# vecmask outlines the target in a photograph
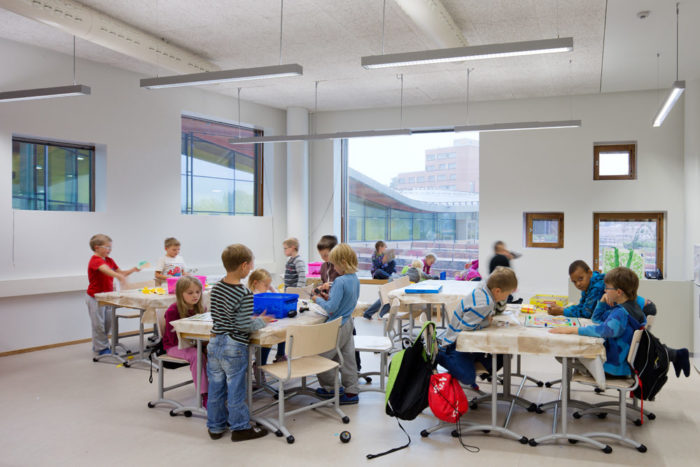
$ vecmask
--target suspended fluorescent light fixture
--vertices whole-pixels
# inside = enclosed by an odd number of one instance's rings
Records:
[[[683,93],[685,89],[685,81],[674,81],[672,89],[666,100],[657,113],[653,123],[653,127],[660,127],[664,121],[667,116]]]
[[[243,138],[229,138],[229,144],[245,144],[276,143],[336,139],[355,138],[368,137],[387,136],[410,135],[412,130],[406,129],[392,129],[388,130],[366,130],[352,131],[318,134],[284,135],[270,136]]]
[[[458,126],[454,128],[454,132],[474,132],[509,131],[528,130],[545,129],[574,128],[581,127],[581,120],[564,120],[562,121],[541,121],[503,123],[485,124],[481,124]]]
[[[155,89],[186,86],[216,84],[236,81],[297,76],[303,75],[303,69],[301,65],[297,64],[287,64],[283,65],[261,67],[242,69],[237,69],[169,76],[153,78],[145,78],[140,80],[140,84],[141,88]]]
[[[20,90],[4,92],[0,92],[0,101],[5,102],[28,100],[33,100],[57,97],[63,97],[83,95],[90,95],[91,91],[90,87],[83,85],[71,85],[65,86]]]
[[[75,35],[73,38],[73,85],[53,87],[0,92],[0,102],[6,102],[43,99],[49,98],[87,95],[91,95],[91,87],[84,85],[76,84],[76,72]]]
[[[476,46],[451,48],[381,55],[367,56],[361,58],[361,63],[364,68],[369,69],[426,64],[464,61],[469,60],[507,57],[573,51],[573,37],[508,43],[492,44]]]
[[[674,83],[670,93],[663,104],[658,111],[653,122],[653,127],[660,127],[669,113],[673,108],[675,104],[683,93],[685,89],[685,81],[678,80],[678,30],[679,8],[679,3],[676,3],[676,20],[677,25],[676,44],[676,80]]]

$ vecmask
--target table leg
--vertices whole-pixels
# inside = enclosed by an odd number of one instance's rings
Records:
[[[567,418],[568,416],[569,382],[568,357],[563,357],[562,364],[561,419],[561,433],[554,433],[538,438],[530,439],[529,444],[532,446],[536,446],[541,443],[563,439],[567,439],[570,443],[574,444],[579,441],[589,444],[600,449],[605,453],[612,453],[612,448],[589,437],[584,435],[573,434],[568,432]]]
[[[251,372],[247,370],[246,374],[248,407],[251,421],[263,426],[280,438],[283,434],[280,428],[267,419],[256,414],[253,409],[253,382],[251,376]],[[255,352],[259,361],[261,360],[260,347],[249,343],[248,362],[248,368],[252,368],[253,362],[253,353]],[[261,371],[259,365],[257,371]],[[279,384],[283,384],[281,381]]]

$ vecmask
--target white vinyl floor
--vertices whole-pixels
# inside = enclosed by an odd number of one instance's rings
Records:
[[[365,456],[403,444],[406,438],[394,419],[384,415],[384,395],[379,393],[360,393],[360,405],[343,407],[351,421],[348,426],[320,411],[303,413],[289,419],[287,426],[297,440],[292,446],[271,434],[262,439],[233,444],[228,436],[214,442],[208,438],[204,418],[170,417],[166,408],[147,409],[147,402],[155,398],[156,382],[148,384],[148,371],[92,362],[89,343],[0,358],[0,466],[69,466],[219,466],[287,466],[424,465],[533,466],[542,467],[550,465],[575,466],[602,464],[640,466],[700,466],[700,376],[694,372],[689,378],[672,376],[655,401],[644,405],[658,416],[640,427],[629,425],[628,435],[649,447],[646,454],[610,441],[613,451],[610,455],[583,445],[558,444],[533,447],[491,435],[466,436],[465,443],[480,447],[479,454],[465,451],[447,428],[422,439],[419,433],[436,422],[429,409],[415,420],[402,423],[413,439],[409,448],[375,460],[367,460]],[[537,415],[516,407],[509,427],[529,437],[541,436],[551,431],[552,411]],[[560,373],[560,365],[552,358],[524,357],[523,371],[542,380],[556,379]],[[592,416],[569,421],[571,431],[579,433],[590,431],[618,431],[618,417],[609,416],[604,421]],[[536,387],[528,382],[522,395],[533,402],[542,403],[556,398],[559,390]],[[616,390],[598,396],[587,387],[574,385],[573,397],[591,401],[600,401],[616,397]],[[490,422],[490,406],[484,404],[465,415],[465,420]],[[359,318],[355,323],[360,334],[380,334],[380,323]],[[175,399],[193,399],[192,387],[184,387],[170,393]],[[185,368],[165,373],[169,381],[189,378],[189,370]],[[349,444],[340,444],[338,433],[349,430],[353,436]],[[378,366],[378,360],[373,355],[363,355],[363,366]],[[499,421],[503,422],[508,406],[499,403]],[[484,384],[481,388],[490,392],[490,385]],[[309,403],[310,399],[299,399],[299,403]],[[126,342],[135,347],[136,339]]]

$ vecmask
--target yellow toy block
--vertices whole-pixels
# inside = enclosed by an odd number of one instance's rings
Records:
[[[568,297],[559,295],[536,295],[530,298],[530,304],[535,306],[537,309],[546,311],[549,305],[556,305],[561,307],[565,307],[568,303]]]

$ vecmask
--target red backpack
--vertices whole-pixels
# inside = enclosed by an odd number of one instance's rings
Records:
[[[462,414],[466,413],[469,405],[468,400],[464,392],[457,379],[453,378],[449,373],[440,373],[431,375],[428,401],[433,414],[440,420],[450,423],[457,423]]]

